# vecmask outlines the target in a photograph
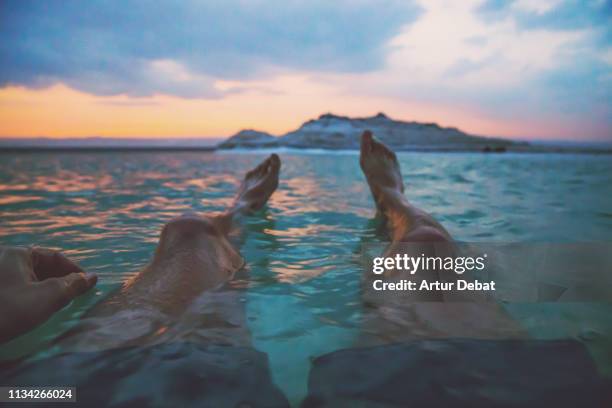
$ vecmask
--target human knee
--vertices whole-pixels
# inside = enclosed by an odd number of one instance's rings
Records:
[[[451,242],[448,236],[438,229],[430,226],[421,226],[416,228],[406,235],[401,241],[404,242],[429,243],[447,243]]]
[[[163,227],[160,240],[162,242],[176,243],[177,242],[193,242],[198,241],[204,238],[212,237],[219,237],[220,234],[212,220],[205,217],[190,214],[186,214],[171,220]]]

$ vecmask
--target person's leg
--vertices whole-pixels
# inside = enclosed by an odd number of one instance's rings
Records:
[[[379,216],[383,217],[387,225],[390,242],[451,242],[451,237],[442,225],[425,212],[411,205],[404,195],[404,185],[398,161],[394,152],[374,138],[370,131],[365,131],[362,136],[361,143],[360,164],[373,196]]]
[[[153,258],[145,268],[125,283],[122,288],[97,305],[85,315],[78,326],[60,338],[61,344],[73,350],[93,350],[126,346],[150,344],[173,340],[188,340],[190,336],[206,342],[207,332],[217,342],[245,345],[250,341],[244,317],[244,306],[239,299],[242,295],[238,290],[216,290],[232,279],[245,263],[238,251],[228,240],[229,233],[242,217],[262,208],[277,187],[280,167],[280,158],[275,153],[247,174],[238,191],[233,204],[225,213],[216,216],[184,215],[170,221],[163,228]]]
[[[457,292],[426,291],[396,292],[374,291],[371,284],[374,275],[366,272],[363,297],[367,307],[364,316],[363,337],[360,341],[367,343],[393,341],[428,338],[455,337],[500,338],[522,336],[524,332],[503,311],[494,301],[484,301],[474,297],[470,299]],[[410,204],[404,195],[404,185],[396,154],[374,138],[367,130],[362,136],[361,144],[360,163],[376,204],[377,214],[385,224],[390,243],[383,256],[388,257],[406,254],[410,256],[453,256],[455,249],[450,234],[432,216]],[[418,271],[412,275],[404,271],[396,271],[383,275],[386,281],[413,280],[419,285],[421,281],[455,281],[456,275],[452,272],[428,271]]]
[[[364,307],[361,335],[355,347],[326,354],[314,359],[308,381],[308,395],[301,407],[358,406],[508,406],[521,404],[531,406],[567,405],[572,406],[582,404],[597,406],[609,399],[609,385],[598,373],[584,346],[576,341],[554,341],[520,339],[526,335],[515,322],[493,301],[456,301],[446,293],[412,294],[394,296],[395,292],[374,293],[371,284],[371,271],[366,271],[364,299],[368,307]],[[379,214],[383,219],[391,242],[384,255],[434,256],[452,254],[455,249],[447,231],[429,215],[409,204],[403,194],[403,183],[396,156],[367,132],[362,137],[361,165],[370,186]],[[393,271],[384,275],[384,280],[391,281],[404,278],[416,281],[427,278],[431,271],[418,271],[413,275]],[[538,381],[525,381],[527,372]],[[438,271],[434,276],[444,279],[444,272]]]

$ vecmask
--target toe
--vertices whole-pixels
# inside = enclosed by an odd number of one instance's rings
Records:
[[[262,164],[262,175],[266,175],[269,173],[270,165],[270,160],[268,157]]]
[[[367,130],[365,131],[364,131],[361,137],[361,154],[365,154],[370,152],[372,151],[373,143],[373,136],[371,131]]]
[[[278,172],[280,170],[281,162],[279,157],[277,154],[273,153],[274,154],[271,154],[268,160],[270,161],[272,171],[274,172]]]
[[[390,160],[395,161],[396,161],[396,157],[395,153],[391,150],[385,145],[381,143],[379,143],[380,148],[381,150]]]
[[[371,153],[373,148],[373,136],[371,131],[365,130],[361,136],[360,152],[360,156],[359,160],[361,168],[365,172],[365,166],[367,158]]]
[[[257,166],[253,171],[253,173],[259,176],[260,176],[264,175],[267,171],[268,165],[269,165],[269,161],[270,160],[266,159]]]
[[[396,161],[396,157],[395,153],[384,144],[378,140],[377,140],[373,138],[371,140],[371,146],[372,152],[378,155],[381,155],[393,161]]]

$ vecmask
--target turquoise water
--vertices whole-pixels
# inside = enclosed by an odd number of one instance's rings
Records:
[[[100,280],[95,292],[82,297],[35,331],[0,348],[0,358],[11,358],[33,352],[45,355],[47,342],[72,325],[82,313],[142,267],[152,255],[162,224],[186,211],[217,212],[228,206],[244,173],[266,157],[259,153],[100,152],[96,153],[40,153],[0,155],[0,245],[35,245],[60,248],[88,270],[99,274]],[[246,220],[246,239],[241,250],[248,263],[250,278],[244,300],[255,347],[269,354],[274,379],[293,401],[298,401],[305,391],[310,358],[351,345],[358,333],[361,307],[359,249],[363,243],[380,241],[375,229],[373,203],[358,164],[357,153],[283,153],[280,185],[264,212]],[[408,153],[399,155],[408,199],[440,220],[457,240],[469,242],[565,242],[612,241],[612,157],[604,155]],[[606,373],[610,371],[612,327],[610,306],[577,304],[547,305],[508,305],[509,311],[527,326],[535,337],[590,337],[583,333],[596,333],[597,340],[590,349]]]

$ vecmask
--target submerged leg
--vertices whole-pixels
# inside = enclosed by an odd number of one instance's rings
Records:
[[[495,302],[475,302],[476,298],[470,299],[456,292],[428,291],[393,292],[375,291],[372,287],[373,274],[365,273],[363,298],[369,307],[364,316],[364,338],[370,337],[385,341],[396,341],[410,339],[440,337],[474,337],[483,338],[512,337],[523,333],[513,320],[509,318]],[[377,214],[385,224],[390,243],[382,256],[393,257],[406,254],[411,257],[453,256],[455,250],[451,237],[441,224],[428,214],[410,204],[404,195],[404,186],[396,154],[374,138],[368,130],[362,136],[361,144],[360,163],[376,204]],[[413,280],[419,286],[422,281],[454,281],[456,277],[453,272],[422,270],[413,274],[403,271],[394,271],[384,275],[385,281]]]
[[[399,166],[395,153],[374,138],[370,132],[366,131],[362,136],[361,145],[360,164],[369,186],[377,208],[377,216],[381,218],[385,225],[390,244],[383,256],[388,257],[393,257],[398,254],[402,255],[408,251],[408,255],[413,256],[425,255],[434,257],[436,250],[436,243],[440,243],[438,249],[445,246],[450,246],[451,238],[447,231],[427,213],[411,205],[404,196],[404,185]],[[442,300],[442,294],[432,291],[411,293],[411,300],[420,301]],[[432,281],[439,278],[438,274],[434,271],[418,274],[418,278]],[[397,273],[386,278],[404,279],[416,277],[405,273]]]
[[[249,344],[248,330],[245,323],[244,306],[240,301],[241,293],[236,290],[217,290],[231,280],[245,263],[238,251],[228,240],[228,234],[241,217],[262,208],[277,187],[280,167],[280,158],[274,153],[254,169],[248,172],[237,193],[234,203],[224,214],[216,216],[184,215],[169,221],[162,230],[157,248],[151,261],[144,269],[124,284],[122,288],[97,305],[84,316],[80,324],[60,339],[62,344],[74,350],[92,350],[125,346],[150,344],[174,340],[194,340],[233,344]]]

